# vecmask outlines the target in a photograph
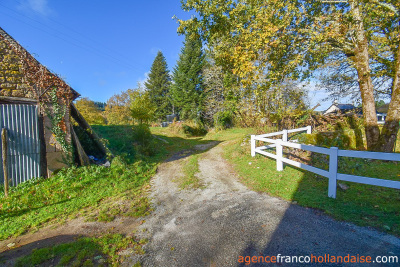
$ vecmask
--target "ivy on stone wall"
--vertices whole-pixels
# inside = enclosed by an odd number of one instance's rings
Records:
[[[51,124],[50,130],[61,148],[64,153],[65,151],[65,156],[64,160],[67,165],[72,165],[73,147],[71,143],[67,141],[66,137],[67,135],[67,131],[64,119],[67,109],[67,105],[60,105],[58,96],[57,95],[57,89],[55,88],[49,91],[50,104],[50,108],[45,109],[46,114],[50,120]]]

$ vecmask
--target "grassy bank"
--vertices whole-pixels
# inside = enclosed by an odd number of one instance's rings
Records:
[[[117,158],[110,168],[98,166],[92,166],[66,169],[47,179],[35,179],[11,189],[10,196],[6,198],[0,197],[0,240],[13,236],[17,236],[31,230],[35,230],[48,223],[54,223],[61,222],[69,218],[86,215],[95,220],[109,220],[117,215],[129,215],[140,216],[147,213],[148,207],[140,209],[141,205],[147,206],[147,201],[143,196],[142,188],[155,172],[155,165],[139,162],[131,165],[127,165]],[[110,198],[123,198],[133,203],[138,202],[142,204],[121,207],[102,204]],[[90,211],[84,209],[90,206]]]

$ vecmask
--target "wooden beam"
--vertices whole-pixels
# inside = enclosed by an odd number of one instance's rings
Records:
[[[23,104],[37,104],[38,102],[38,100],[28,98],[16,97],[0,96],[0,103],[6,103]]]
[[[8,171],[7,156],[7,144],[8,139],[7,134],[7,129],[5,128],[3,128],[1,133],[2,145],[2,160],[3,168],[4,186],[4,191],[5,197],[8,197],[9,185]]]
[[[44,119],[43,114],[39,113],[38,116],[38,126],[39,134],[40,154],[40,173],[41,177],[46,178],[48,177],[47,160],[47,153],[45,137]],[[38,111],[40,107],[38,104]]]
[[[93,140],[99,149],[103,152],[106,157],[107,153],[110,153],[103,144],[98,136],[93,130],[80,113],[74,105],[75,104],[71,103],[71,115],[74,119],[79,125],[81,127],[86,131]]]
[[[90,161],[89,158],[83,148],[74,130],[72,124],[71,127],[71,132],[72,140],[75,145],[78,156],[81,166],[85,166],[90,165]]]

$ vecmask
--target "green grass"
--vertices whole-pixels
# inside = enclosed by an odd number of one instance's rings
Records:
[[[91,125],[92,129],[103,139],[107,146],[113,153],[115,155],[119,155],[124,157],[125,159],[132,160],[135,158],[136,152],[134,144],[135,140],[133,138],[133,130],[132,126],[118,125],[107,125],[109,126]]]
[[[183,170],[184,176],[175,180],[179,183],[179,188],[183,189],[187,189],[189,188],[194,189],[201,188],[203,185],[201,181],[196,175],[199,171],[199,154],[194,154],[196,155],[192,155],[184,160],[183,165]]]
[[[103,266],[110,265],[117,266],[124,260],[118,254],[119,251],[129,248],[133,248],[136,254],[144,254],[142,247],[147,241],[143,240],[138,241],[134,238],[130,237],[125,237],[119,234],[108,234],[101,237],[93,238],[87,237],[81,238],[74,242],[59,245],[48,248],[44,248],[35,250],[29,255],[18,259],[15,266],[29,266],[48,265],[51,263],[52,266]]]
[[[148,214],[150,210],[149,201],[144,192],[148,184],[149,179],[155,174],[158,163],[164,159],[168,153],[162,146],[158,154],[153,157],[149,157],[145,159],[137,157],[132,138],[132,126],[94,126],[94,128],[102,138],[108,140],[108,146],[115,155],[122,155],[114,158],[110,168],[99,166],[75,167],[64,169],[47,179],[34,179],[10,189],[9,198],[5,198],[0,186],[0,240],[19,235],[36,230],[46,225],[59,223],[71,218],[83,216],[89,220],[106,221],[111,221],[117,216],[142,216]],[[124,202],[124,205],[115,204]]]
[[[338,188],[336,199],[328,198],[328,179],[300,169],[285,165],[284,171],[280,172],[276,171],[276,161],[272,159],[259,155],[253,158],[250,155],[250,144],[243,145],[240,139],[225,147],[225,156],[233,165],[242,178],[243,183],[256,191],[263,192],[288,200],[297,202],[299,205],[319,209],[339,220],[352,222],[362,226],[370,226],[395,235],[400,236],[400,190],[347,182],[339,182],[350,187],[344,191]],[[344,173],[377,178],[400,181],[400,163],[339,158],[339,172]],[[326,161],[318,155],[313,157],[312,166],[327,167]]]
[[[155,172],[155,165],[143,162],[139,162],[129,165],[125,164],[120,158],[115,158],[110,168],[94,166],[64,169],[57,174],[47,179],[35,179],[11,189],[8,199],[1,193],[0,202],[0,240],[13,236],[17,236],[31,230],[37,229],[49,222],[56,223],[72,217],[83,215],[91,216],[93,220],[111,220],[103,218],[117,215],[134,215],[138,216],[147,214],[149,208],[146,200],[143,196],[143,187]],[[110,205],[116,198],[125,200],[133,205],[122,206]],[[140,207],[137,202],[144,204],[146,208]]]

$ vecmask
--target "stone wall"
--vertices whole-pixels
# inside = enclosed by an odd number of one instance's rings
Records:
[[[23,66],[23,61],[12,48],[10,44],[4,39],[0,38],[0,95],[5,96],[21,97],[30,98],[35,98],[35,92],[32,86],[29,86],[27,79],[25,78]]]

